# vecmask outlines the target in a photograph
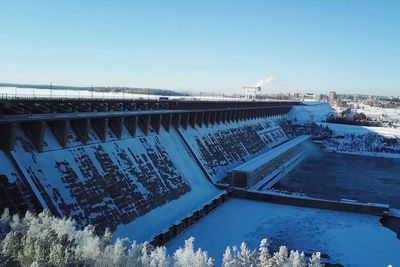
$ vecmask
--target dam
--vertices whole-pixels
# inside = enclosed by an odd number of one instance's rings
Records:
[[[165,246],[170,253],[183,245],[184,240],[193,235],[219,264],[219,256],[228,245],[241,245],[237,242],[246,241],[251,249],[255,248],[260,238],[267,238],[275,250],[282,244],[311,253],[318,250],[326,254],[326,263],[351,263],[347,251],[336,249],[347,246],[326,245],[332,242],[357,247],[357,239],[346,238],[355,234],[380,236],[384,256],[395,255],[397,240],[394,232],[381,226],[379,217],[388,218],[392,211],[389,205],[372,203],[378,198],[366,198],[368,204],[346,199],[324,198],[325,191],[314,190],[326,185],[332,187],[334,180],[324,181],[324,169],[320,168],[320,177],[307,172],[301,177],[297,173],[315,161],[315,156],[303,159],[312,138],[308,133],[299,133],[289,122],[287,112],[302,107],[302,103],[282,101],[267,102],[257,101],[236,101],[129,100],[17,99],[0,103],[0,208],[8,207],[11,213],[24,214],[27,210],[38,212],[46,209],[56,216],[72,218],[82,228],[92,224],[98,235],[103,235],[108,227],[115,238],[127,238],[141,242],[147,241],[153,246]],[[309,195],[287,194],[275,189],[280,188],[298,192],[302,185],[311,190]],[[367,244],[371,241],[366,238],[363,243]]]
[[[139,241],[149,240],[152,236],[226,191],[215,185],[222,184],[229,170],[291,139],[293,135],[285,115],[296,102],[272,102],[164,101],[90,100],[72,101],[38,100],[28,99],[1,103],[0,132],[1,190],[7,193],[1,203],[1,208],[10,207],[12,212],[22,214],[27,210],[39,211],[45,209],[58,216],[72,217],[81,227],[92,224],[100,235],[108,228],[121,237],[126,236]]]

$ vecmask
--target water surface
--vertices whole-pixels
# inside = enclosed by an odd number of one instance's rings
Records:
[[[384,158],[344,154],[332,152],[317,152],[317,153],[303,161],[277,183],[273,188],[276,189],[303,193],[308,196],[333,200],[348,199],[356,200],[360,202],[369,202],[390,204],[391,207],[400,208],[400,159]]]

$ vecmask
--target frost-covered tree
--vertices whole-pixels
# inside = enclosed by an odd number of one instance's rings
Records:
[[[309,260],[308,267],[320,267],[324,266],[320,261],[321,257],[321,253],[319,252],[314,253],[316,254],[312,254],[311,258]]]
[[[0,234],[5,234],[9,232],[9,226],[11,218],[8,207],[6,208],[3,213],[0,219]]]
[[[238,260],[239,266],[256,266],[257,259],[256,252],[251,252],[247,247],[246,243],[242,242],[241,246],[240,247],[240,251],[237,252],[237,256],[236,256]]]
[[[141,243],[131,242],[127,239],[117,239],[113,244],[111,232],[107,230],[102,237],[95,235],[94,227],[88,226],[81,230],[77,229],[76,223],[72,219],[56,218],[45,211],[36,216],[28,211],[22,219],[17,215],[11,216],[6,209],[0,219],[1,240],[0,253],[0,265],[11,266],[87,266],[112,267],[127,266],[150,267],[184,267],[188,266],[201,267],[214,267],[214,260],[208,256],[206,251],[200,249],[194,250],[194,237],[186,239],[184,247],[177,250],[171,258],[168,254],[165,247],[153,247],[148,242]],[[223,257],[222,267],[291,266],[301,267],[306,266],[317,267],[323,266],[320,262],[320,253],[313,254],[307,266],[304,254],[297,251],[289,251],[284,245],[271,257],[267,247],[267,239],[262,239],[258,251],[251,252],[243,242],[239,249],[227,247]]]
[[[289,260],[291,263],[293,267],[306,267],[307,265],[305,258],[304,252],[300,253],[296,250],[296,251],[291,250],[293,251],[290,251]]]
[[[272,266],[269,260],[271,256],[270,257],[269,251],[267,245],[267,239],[262,239],[260,245],[259,249],[258,266],[261,267],[270,267]]]
[[[269,260],[272,262],[273,266],[280,267],[285,267],[290,266],[290,265],[288,257],[288,250],[286,246],[280,246],[279,251],[274,253],[273,257]]]
[[[174,255],[174,266],[179,267],[193,266],[194,267],[207,267],[209,263],[213,263],[213,261],[209,261],[209,257],[207,256],[207,252],[201,250],[200,248],[196,251],[194,251],[194,247],[193,244],[194,238],[192,237],[185,241],[185,245],[184,248],[181,248],[176,251]]]
[[[223,258],[222,267],[227,267],[236,266],[236,262],[232,254],[231,253],[231,248],[228,246],[226,249],[224,255],[223,253]]]

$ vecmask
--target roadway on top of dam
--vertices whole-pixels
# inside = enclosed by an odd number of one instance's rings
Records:
[[[282,108],[289,108],[293,105],[283,105],[281,106],[257,107],[231,108],[217,109],[195,109],[191,110],[187,109],[183,110],[171,110],[167,109],[153,110],[146,110],[124,111],[99,111],[81,112],[59,113],[30,114],[6,115],[0,116],[0,124],[14,123],[19,122],[46,121],[63,120],[92,119],[100,118],[119,117],[136,116],[151,115],[174,114],[184,113],[205,112],[220,112],[231,111],[250,110],[265,109],[272,110]]]

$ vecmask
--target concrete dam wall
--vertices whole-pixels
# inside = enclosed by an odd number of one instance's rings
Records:
[[[8,197],[19,201],[9,202],[3,200],[0,204],[4,207],[13,204],[18,211],[48,209],[54,214],[73,218],[81,227],[92,223],[100,235],[108,226],[116,237],[127,237],[140,241],[147,240],[223,193],[206,178],[210,176],[214,182],[222,179],[228,170],[239,164],[256,156],[289,139],[292,135],[284,115],[270,114],[249,110],[248,112],[218,111],[214,112],[180,113],[148,115],[138,115],[139,119],[134,134],[126,121],[119,124],[119,131],[105,120],[80,119],[84,124],[85,133],[82,139],[82,130],[69,126],[69,121],[74,119],[63,118],[61,132],[54,131],[54,121],[35,122],[35,127],[27,129],[25,123],[30,117],[25,115],[23,123],[9,124],[3,129],[13,129],[4,135],[8,140],[15,140],[9,150],[0,150],[0,165],[1,190],[9,192],[11,187],[16,193]],[[191,152],[204,165],[200,167]]]
[[[243,121],[233,122],[226,124],[215,125],[208,127],[198,127],[185,129],[180,129],[182,134],[189,144],[215,183],[226,177],[228,171],[237,166],[254,157],[271,149],[292,137],[292,133],[290,127],[287,122],[286,116],[281,115],[260,119],[255,119]]]

